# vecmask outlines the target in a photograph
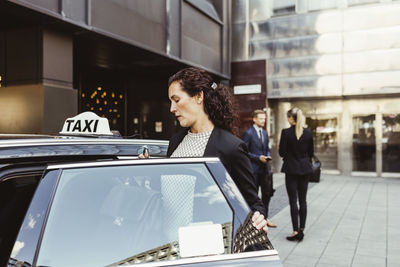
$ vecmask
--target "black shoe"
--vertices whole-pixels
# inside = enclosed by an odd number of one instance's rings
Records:
[[[298,235],[299,235],[298,240],[299,242],[303,240],[304,236],[304,234],[303,230],[299,230]]]
[[[300,230],[296,235],[288,236],[286,238],[287,240],[292,241],[300,241],[304,238],[304,234],[302,230]]]

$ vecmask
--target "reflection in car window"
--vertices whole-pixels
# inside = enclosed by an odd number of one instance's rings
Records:
[[[26,213],[42,174],[28,173],[23,173],[9,176],[4,181],[0,179],[0,266],[5,266],[7,262],[20,261],[32,262],[34,253],[34,249],[30,249],[29,246],[35,247],[34,239],[27,238],[33,234],[31,233],[36,231],[38,237],[39,229],[34,227],[40,223],[41,217],[44,213],[43,206],[38,208],[34,206],[31,210],[35,211],[35,213],[30,213],[26,215],[27,219],[23,220]],[[22,234],[16,239],[19,230],[25,233],[24,238],[21,238]],[[51,192],[51,187],[46,187],[47,191]]]
[[[133,263],[157,260],[170,260],[179,258],[178,228],[195,223],[206,223],[222,224],[224,233],[225,253],[230,253],[232,232],[231,227],[233,213],[215,182],[203,164],[162,164],[154,165],[119,166],[95,168],[68,169],[63,171],[53,202],[45,230],[38,258],[37,265],[44,266],[102,266],[119,262]]]

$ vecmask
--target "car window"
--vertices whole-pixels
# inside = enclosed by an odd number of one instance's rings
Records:
[[[221,224],[225,241],[225,253],[230,253],[231,249],[232,226],[233,213],[220,190],[202,162],[197,164],[174,164],[119,166],[88,168],[67,169],[62,172],[47,222],[38,256],[37,265],[42,266],[101,266],[117,263],[134,263],[158,260],[172,260],[180,258],[178,236],[179,229],[186,226],[202,224]]]
[[[5,266],[9,257],[26,212],[32,198],[41,175],[42,174],[22,174],[12,175],[0,181],[0,266]]]

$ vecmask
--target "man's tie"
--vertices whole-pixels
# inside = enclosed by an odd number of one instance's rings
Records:
[[[260,128],[259,132],[259,136],[261,141],[262,146],[263,144],[263,140],[262,131]]]

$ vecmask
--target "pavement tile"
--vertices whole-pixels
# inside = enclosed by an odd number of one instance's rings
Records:
[[[322,264],[321,266],[325,266],[324,264],[333,264],[336,266],[351,266],[351,263],[353,258],[353,254],[352,253],[350,254],[343,254],[324,256],[319,259],[318,264]]]
[[[356,254],[354,258],[352,263],[352,267],[367,267],[372,266],[370,267],[381,266],[386,266],[386,259],[385,257],[381,257],[374,255],[373,254],[369,256],[365,255]]]
[[[351,232],[347,231],[344,231],[336,230],[332,236],[330,240],[330,242],[340,241],[341,242],[357,242],[359,238],[359,234],[358,231],[360,230],[355,230]]]
[[[291,255],[294,255],[292,254],[307,256],[319,258],[326,246],[326,244],[322,243],[311,242],[307,244],[303,242],[299,243],[294,249]]]
[[[279,253],[279,257],[284,260],[291,252],[293,249],[295,245],[294,243],[290,244],[287,244],[290,242],[286,240],[277,240],[272,243],[274,247],[278,252]]]
[[[315,266],[319,258],[320,257],[312,257],[299,254],[291,254],[290,256],[286,258],[284,262],[284,266],[287,266],[287,264],[296,264],[302,266]]]
[[[355,251],[357,247],[357,245],[358,243],[355,241],[349,242],[343,241],[341,242],[337,240],[333,241],[332,241],[327,245],[327,249],[329,246],[329,249],[335,250],[339,251],[337,250]]]
[[[345,264],[341,265],[337,263],[333,263],[321,262],[323,263],[318,263],[314,266],[317,267],[345,267],[350,266]]]
[[[399,254],[392,256],[388,255],[387,260],[387,267],[396,267],[394,266],[398,267],[400,264],[400,254]]]
[[[351,223],[344,223],[342,219],[339,224],[335,230],[336,232],[345,234],[350,235],[356,235],[353,233],[358,233],[362,225],[361,222],[359,224]]]
[[[386,246],[386,242],[382,241],[371,241],[373,242],[367,241],[360,241],[357,246],[356,254],[367,256],[372,255],[379,257],[385,258],[386,256],[387,251]]]
[[[382,233],[367,231],[362,231],[360,235],[360,239],[371,240],[382,240],[386,239],[386,233]]]
[[[303,265],[291,263],[284,263],[284,267],[303,267],[312,266],[310,265]]]
[[[393,251],[398,251],[400,252],[400,243],[399,239],[390,239],[390,237],[387,243],[388,249],[388,250]],[[400,253],[398,254],[400,255]]]
[[[352,258],[354,254],[356,249],[354,248],[338,247],[330,246],[328,245],[323,253],[321,258],[328,258],[341,257],[345,257]]]
[[[366,216],[366,221],[377,222],[376,217],[379,217],[386,218],[387,212],[387,210],[386,205],[383,207],[374,207],[368,206]]]
[[[400,209],[400,202],[398,198],[398,192],[396,192],[396,195],[390,196],[389,194],[388,198],[389,208],[394,209]],[[400,189],[397,189],[397,191],[400,191]]]
[[[391,230],[393,231],[388,231],[388,240],[390,241],[394,240],[392,241],[396,241],[400,243],[400,233],[397,231],[395,231]]]
[[[398,248],[391,246],[389,243],[388,245],[388,249],[387,247],[388,253],[388,255],[396,256],[396,255],[400,257],[400,247],[396,247]]]
[[[356,214],[363,210],[358,208],[357,210],[349,212],[349,210],[347,210],[340,222],[341,225],[349,227],[353,226],[353,224],[359,224],[363,221],[364,217],[364,216],[360,214]]]
[[[396,207],[391,207],[389,203],[388,213],[390,214],[388,214],[389,220],[399,220],[400,218],[400,208]]]
[[[376,212],[383,211],[387,206],[387,201],[386,196],[380,199],[372,198],[371,197],[370,202],[368,208],[371,212]]]
[[[384,178],[339,176],[323,174],[322,178],[320,183],[313,183],[308,192],[308,213],[305,239],[299,243],[286,241],[285,237],[291,233],[290,213],[287,201],[287,196],[279,211],[271,219],[278,224],[278,229],[271,229],[269,236],[274,246],[278,251],[285,266],[352,266],[380,266],[391,266],[400,266],[400,226],[400,179],[388,179]]]
[[[387,213],[385,212],[386,213],[367,214],[363,223],[364,223],[363,227],[373,230],[379,230],[386,226],[387,222]]]
[[[391,227],[395,227],[399,225],[400,223],[400,209],[396,210],[389,210],[388,219],[388,226]]]
[[[363,227],[363,228],[360,234],[360,239],[364,239],[381,240],[386,239],[387,231],[386,226],[385,226],[378,228],[374,228],[368,229]]]

